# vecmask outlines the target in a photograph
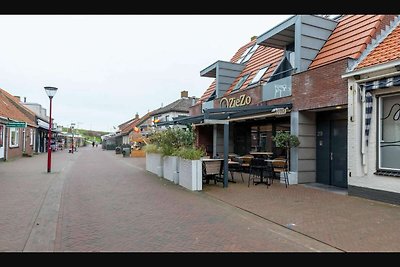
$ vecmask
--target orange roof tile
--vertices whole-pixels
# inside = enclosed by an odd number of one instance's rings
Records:
[[[272,75],[279,63],[282,59],[284,51],[279,49],[268,47],[258,46],[258,48],[247,62],[245,67],[226,92],[225,95],[230,93],[242,76],[250,73],[250,75],[242,86],[238,90],[242,90],[246,88],[248,84],[252,81],[253,77],[257,74],[258,70],[267,65],[270,65],[268,69],[264,75],[263,75],[262,79],[266,79]],[[231,59],[230,62],[236,62],[242,55],[247,48],[253,46],[256,42],[256,38],[240,48]],[[216,81],[214,80],[205,92],[200,98],[197,104],[207,100],[216,89]]]
[[[346,15],[341,19],[329,38],[317,55],[312,63],[310,64],[309,69],[314,68],[331,63],[331,62],[345,58],[357,59],[361,54],[370,42],[372,38],[375,38],[377,34],[382,27],[382,22],[386,23],[385,16],[393,16],[391,15]]]
[[[378,64],[386,63],[387,62],[400,59],[400,25],[398,25],[382,42],[369,53],[365,59],[361,61],[361,63],[355,68],[358,69]]]
[[[4,90],[0,88],[0,116],[7,118],[9,118],[17,121],[26,122],[31,125],[36,125],[36,123],[20,110],[22,109],[34,115],[34,113],[15,100],[15,97],[10,94]]]

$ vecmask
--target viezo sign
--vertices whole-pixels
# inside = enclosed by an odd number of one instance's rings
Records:
[[[220,100],[220,107],[236,107],[249,105],[252,101],[252,99],[250,96],[243,94],[238,97],[233,97],[229,98],[225,97]]]
[[[27,123],[25,122],[10,122],[6,124],[6,127],[13,128],[23,128],[27,127]]]

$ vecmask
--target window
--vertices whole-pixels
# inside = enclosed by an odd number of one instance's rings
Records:
[[[244,58],[242,62],[240,63],[244,63],[248,61],[254,53],[258,47],[257,43],[256,46],[255,44],[252,48]]]
[[[266,66],[266,67],[261,68],[254,77],[250,84],[253,84],[258,82],[262,77],[265,73],[269,67],[270,66]]]
[[[240,89],[240,88],[247,79],[248,78],[250,74],[245,74],[247,75],[242,76],[240,80],[238,82],[233,89],[233,91]]]
[[[256,43],[254,46],[250,47],[248,47],[242,55],[237,61],[236,63],[244,63],[248,61],[254,53],[257,50],[258,46]]]
[[[32,146],[33,145],[34,135],[33,129],[30,129],[30,145]]]
[[[3,125],[0,125],[0,147],[3,147],[3,129],[4,129]]]
[[[18,147],[19,145],[19,129],[17,128],[10,128],[10,147]]]
[[[379,124],[379,169],[395,170],[400,171],[400,160],[399,162],[400,154],[400,95],[391,95],[391,96],[380,97],[380,108],[379,112],[380,116]]]

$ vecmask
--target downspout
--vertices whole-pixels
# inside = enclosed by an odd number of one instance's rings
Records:
[[[365,119],[366,115],[365,108],[365,89],[359,86],[357,82],[358,89],[359,87],[361,106],[361,149],[362,165],[364,174],[367,174],[367,168],[366,149],[365,130]]]

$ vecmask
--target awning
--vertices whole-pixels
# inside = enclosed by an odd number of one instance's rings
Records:
[[[370,127],[372,112],[373,107],[372,106],[373,96],[372,98],[371,90],[388,88],[391,87],[396,86],[400,86],[400,76],[395,76],[393,77],[385,78],[364,83],[360,84],[359,85],[361,89],[364,93],[365,109],[365,136],[366,144],[368,147],[368,143]]]
[[[283,115],[290,111],[292,107],[292,103],[288,103],[284,104],[269,105],[257,106],[253,106],[230,108],[222,108],[206,109],[203,114],[194,116],[189,116],[184,118],[178,119],[174,119],[173,124],[194,124],[198,125],[203,124],[213,124],[210,122],[215,121],[215,124],[221,124],[216,122],[217,120],[232,121],[238,121],[266,117]]]
[[[381,89],[390,87],[395,86],[400,86],[400,76],[393,76],[395,77],[385,78],[368,82],[361,84],[360,85],[360,86],[365,88],[366,91],[368,91],[376,89]]]

